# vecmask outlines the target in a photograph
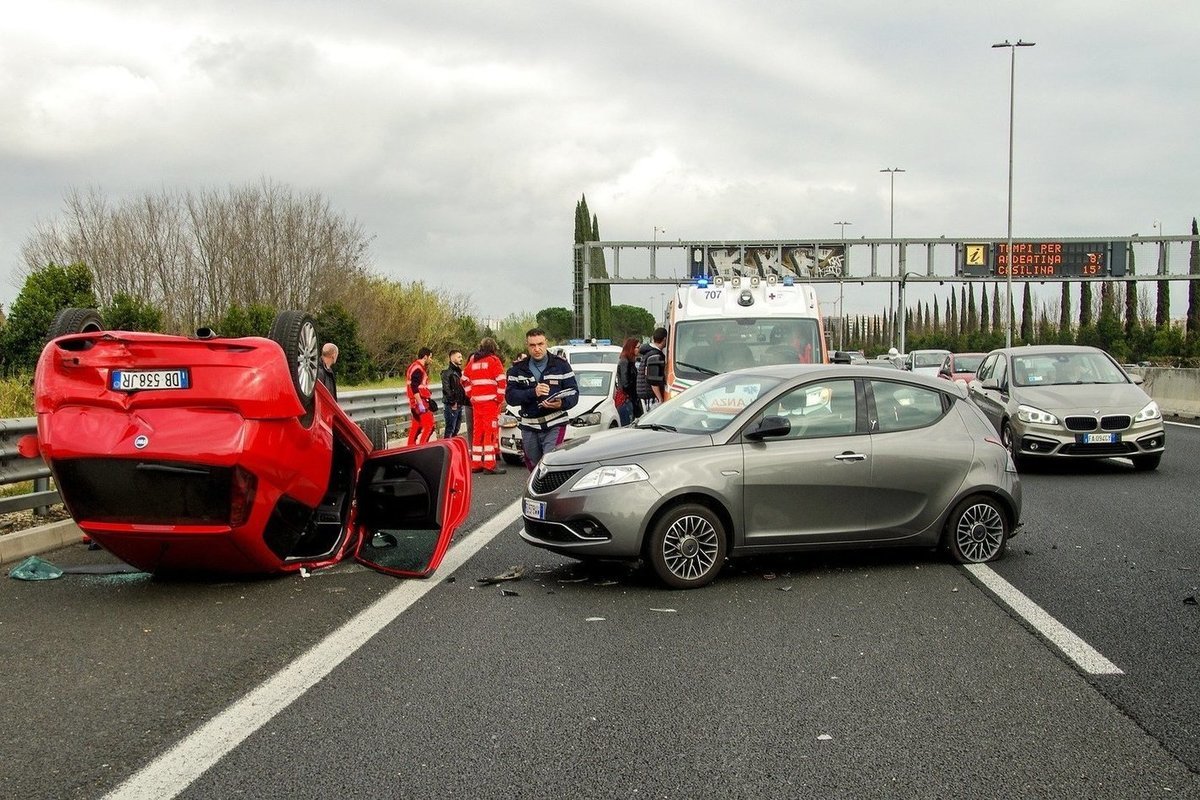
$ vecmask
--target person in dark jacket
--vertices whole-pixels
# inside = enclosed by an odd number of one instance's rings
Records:
[[[642,345],[638,354],[639,363],[637,369],[637,393],[645,412],[664,400],[666,395],[665,349],[667,337],[667,329],[660,327],[653,332],[651,343]]]
[[[322,348],[321,355],[317,367],[317,378],[329,391],[333,398],[337,401],[337,393],[336,378],[333,368],[338,358],[339,350],[336,344],[330,343],[325,343]]]
[[[513,364],[508,371],[505,395],[507,404],[519,406],[519,424],[527,469],[532,471],[545,453],[554,449],[563,441],[568,420],[567,410],[578,404],[578,385],[571,366],[567,360],[548,351],[545,330],[535,327],[526,333],[526,343],[529,357]]]
[[[639,341],[637,337],[630,337],[625,340],[618,360],[617,375],[617,383],[624,395],[624,403],[618,406],[618,412],[621,426],[629,425],[632,420],[641,416],[641,407],[637,397],[637,382],[636,361]]]
[[[462,382],[463,374],[462,366],[463,360],[463,353],[457,349],[449,351],[447,367],[441,371],[443,413],[445,425],[443,434],[446,439],[457,435],[462,421],[463,411],[468,401]]]

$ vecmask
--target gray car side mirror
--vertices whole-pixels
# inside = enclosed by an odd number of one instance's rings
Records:
[[[756,441],[771,437],[780,437],[788,435],[791,430],[790,422],[786,418],[779,416],[765,416],[745,434],[746,438]]]

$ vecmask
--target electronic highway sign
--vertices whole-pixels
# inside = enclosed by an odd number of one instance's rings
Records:
[[[1127,244],[1123,242],[1102,242],[1041,240],[1043,241],[1014,241],[1010,258],[1007,241],[993,242],[964,242],[958,246],[958,274],[970,277],[1008,277],[1010,267],[1012,279],[1040,279],[1066,277],[1097,278],[1125,276],[1127,261]]]

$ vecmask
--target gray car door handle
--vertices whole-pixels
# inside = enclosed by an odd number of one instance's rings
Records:
[[[854,462],[866,460],[866,455],[860,453],[846,452],[833,457],[837,460],[845,462]]]

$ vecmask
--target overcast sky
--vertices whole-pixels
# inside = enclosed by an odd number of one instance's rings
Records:
[[[1197,1],[1022,0],[1004,3],[657,0],[442,2],[277,0],[36,1],[7,8],[0,34],[0,300],[7,308],[20,290],[20,248],[37,222],[58,219],[69,188],[98,188],[111,199],[244,185],[266,178],[305,192],[316,191],[369,232],[374,271],[468,293],[482,318],[570,303],[574,205],[584,193],[606,240],[674,239],[834,239],[845,220],[847,238],[888,236],[890,166],[907,170],[895,177],[895,235],[1005,237],[1010,53],[990,46],[1005,39],[1037,42],[1017,52],[1014,233],[1018,237],[1150,234],[1183,234],[1199,212]],[[876,310],[875,286],[846,289],[847,311]],[[658,308],[657,290],[617,287],[613,300]],[[1185,284],[1176,284],[1174,309],[1181,314]],[[822,300],[836,299],[836,287],[823,287]]]

